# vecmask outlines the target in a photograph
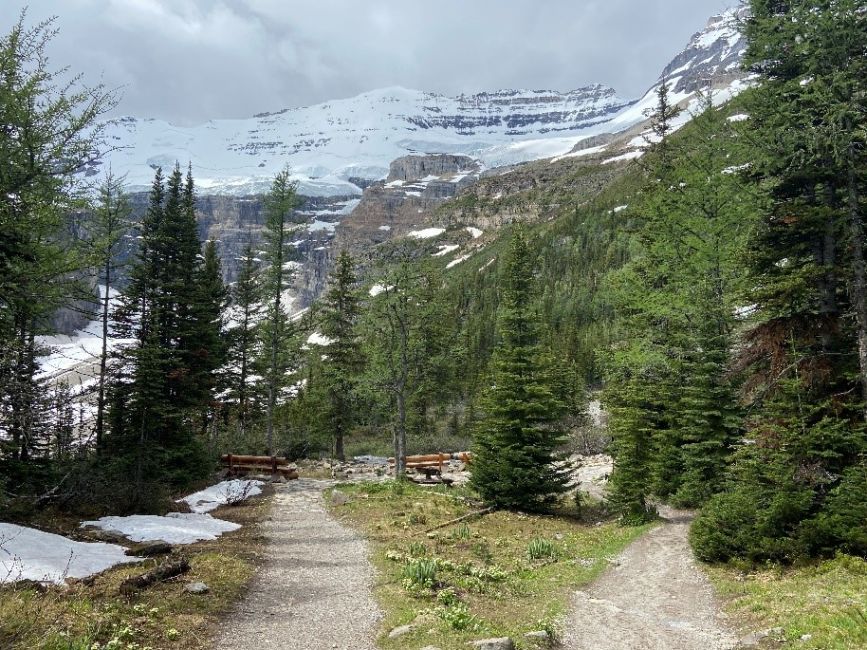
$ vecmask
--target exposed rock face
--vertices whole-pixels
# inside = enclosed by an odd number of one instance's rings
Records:
[[[448,175],[455,175],[463,172],[476,173],[480,170],[478,162],[468,156],[444,154],[434,154],[432,155],[412,155],[399,158],[391,162],[386,183],[397,180],[406,181],[417,181],[431,176],[442,177]]]
[[[401,157],[391,163],[389,176],[386,181],[374,183],[365,191],[360,203],[349,216],[342,220],[336,231],[335,250],[345,249],[356,255],[361,255],[375,245],[431,225],[432,212],[446,201],[473,184],[479,178],[480,164],[468,156],[442,154],[425,156],[417,155]]]
[[[718,86],[744,76],[740,68],[741,58],[747,42],[738,30],[738,22],[746,18],[749,11],[745,8],[731,10],[711,18],[704,30],[695,34],[686,48],[669,63],[662,72],[661,78],[672,82],[672,91],[676,93],[689,93],[706,88],[710,85]]]

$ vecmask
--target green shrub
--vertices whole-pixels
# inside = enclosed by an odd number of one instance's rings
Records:
[[[403,585],[408,590],[418,590],[431,589],[435,584],[437,572],[437,562],[432,559],[419,558],[410,560],[404,568],[404,574]]]
[[[550,540],[542,538],[534,538],[529,544],[527,550],[527,555],[530,560],[554,559],[558,556],[558,552],[554,543]]]

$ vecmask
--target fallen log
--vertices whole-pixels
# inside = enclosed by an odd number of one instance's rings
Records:
[[[128,595],[145,589],[156,583],[163,582],[183,574],[191,569],[189,562],[186,558],[181,558],[177,560],[166,562],[143,574],[125,579],[120,585],[119,590],[121,594]]]
[[[425,535],[443,528],[471,519],[480,517],[494,511],[495,507],[489,507],[479,511],[475,511],[443,523],[424,531]]]

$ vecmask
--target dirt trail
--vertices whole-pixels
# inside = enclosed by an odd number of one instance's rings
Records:
[[[616,560],[612,567],[586,590],[575,593],[563,647],[570,650],[728,650],[737,647],[736,637],[727,628],[710,584],[695,562],[687,540],[690,514],[663,508],[661,513],[667,521],[628,547]]]
[[[327,512],[323,500],[323,492],[333,482],[302,479],[286,484],[277,484],[271,518],[263,524],[268,540],[266,563],[247,595],[223,624],[214,647],[218,650],[247,650],[254,648],[297,650],[375,650],[374,640],[380,614],[371,594],[374,572],[368,560],[368,548],[363,539],[334,520]]]

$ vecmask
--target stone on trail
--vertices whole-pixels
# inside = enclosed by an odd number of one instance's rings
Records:
[[[511,638],[506,637],[504,638],[495,638],[479,640],[470,642],[469,645],[471,645],[479,650],[514,650],[515,646]]]
[[[188,583],[184,588],[188,593],[200,595],[205,594],[209,592],[209,587],[204,583],[200,582]]]
[[[405,635],[413,631],[414,627],[413,625],[402,625],[395,628],[389,633],[388,637],[392,639]]]
[[[547,644],[550,644],[552,641],[551,635],[547,631],[543,630],[534,631],[524,634],[524,638],[532,642]]]

